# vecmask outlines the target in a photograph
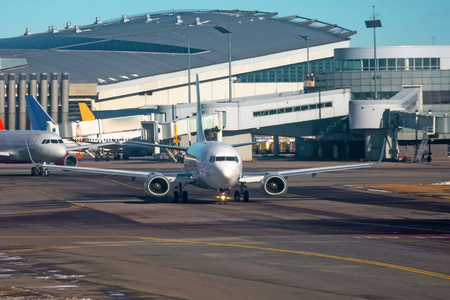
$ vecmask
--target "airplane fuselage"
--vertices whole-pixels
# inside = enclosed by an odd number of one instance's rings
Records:
[[[195,181],[193,184],[199,187],[213,189],[223,193],[227,192],[232,188],[237,185],[242,175],[242,160],[238,152],[235,148],[228,144],[220,142],[202,142],[200,143],[196,143],[189,147],[186,153],[184,165],[185,171],[193,174]]]
[[[5,130],[0,132],[0,163],[32,163],[28,152],[27,145],[28,144],[32,158],[35,162],[56,162],[62,160],[67,154],[67,148],[59,136],[55,133],[44,131],[22,130]]]

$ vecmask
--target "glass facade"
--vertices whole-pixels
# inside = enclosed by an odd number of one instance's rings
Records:
[[[247,73],[237,75],[237,82],[242,82],[303,82],[307,73],[307,62],[301,62],[303,63],[294,64]],[[310,61],[310,72],[315,73],[332,72],[334,69],[334,58],[326,58],[322,59]]]
[[[401,71],[381,71],[377,72],[378,80],[377,80],[379,95],[382,98],[388,99],[401,90],[403,86],[414,86],[412,85],[422,86],[423,92],[423,100],[424,104],[450,104],[450,70],[418,70],[410,71],[405,70]],[[316,74],[316,86],[323,89],[351,87],[352,91],[352,99],[372,99],[374,95],[374,72],[357,72],[335,72]]]
[[[423,58],[387,58],[377,59],[378,63],[378,69],[382,71],[385,70],[393,71],[396,70],[436,70],[440,69],[440,58],[429,58],[425,57]],[[352,60],[336,60],[335,67],[335,71],[370,71],[375,69],[374,59],[354,59]]]
[[[435,111],[448,111],[450,106],[450,70],[441,70],[441,58],[424,57],[416,58],[394,58],[378,59],[379,67],[377,74],[378,94],[380,99],[388,99],[395,95],[405,86],[422,86],[424,109],[431,109]],[[352,88],[352,100],[374,99],[374,72],[375,64],[373,59],[336,60],[332,57],[323,59],[310,61],[310,72],[316,75],[315,89],[325,90],[339,88]],[[237,82],[304,82],[307,72],[307,62],[295,64],[252,72],[237,75]],[[261,112],[260,115],[269,114],[271,112]]]

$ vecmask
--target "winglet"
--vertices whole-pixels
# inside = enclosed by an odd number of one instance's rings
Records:
[[[83,121],[90,121],[95,120],[95,117],[92,112],[89,108],[86,103],[82,102],[80,102],[78,103],[80,112],[82,120]]]
[[[5,128],[1,118],[0,119],[0,130],[5,130]]]
[[[197,102],[197,142],[203,142],[206,140],[203,128],[202,119],[202,111],[201,104],[199,87],[199,83],[198,74],[196,76]]]
[[[31,122],[31,126],[33,130],[37,130],[46,131],[47,129],[47,122],[49,121],[55,124],[53,120],[39,103],[35,98],[35,97],[31,95],[25,95],[28,110],[28,114]]]
[[[383,143],[380,156],[378,160],[379,161],[375,161],[377,162],[372,163],[372,165],[380,163],[383,159],[385,154],[385,150],[386,142],[387,141],[386,138],[383,141]]]

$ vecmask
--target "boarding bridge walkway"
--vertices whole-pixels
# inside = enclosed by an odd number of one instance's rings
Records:
[[[423,112],[422,88],[418,87],[406,87],[389,100],[350,100],[349,119],[350,130],[364,132],[366,145],[366,158],[375,158],[376,156],[369,153],[371,148],[375,145],[380,148],[380,144],[387,135],[390,139],[390,149],[387,155],[394,159],[398,159],[398,131],[402,128],[407,128],[415,130],[415,137],[416,141],[420,141],[420,146],[417,147],[414,160],[418,161],[426,149],[429,138],[440,134],[450,134],[450,118],[445,115],[436,115],[430,112]]]

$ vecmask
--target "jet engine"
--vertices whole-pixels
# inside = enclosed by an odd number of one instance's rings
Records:
[[[265,176],[261,183],[261,187],[263,191],[264,194],[270,196],[276,196],[284,194],[287,190],[288,186],[286,179],[283,176],[279,175],[269,175]]]
[[[73,155],[67,154],[64,158],[59,161],[55,162],[55,165],[74,166],[76,166],[78,165],[78,161],[77,157]]]
[[[157,197],[161,197],[166,196],[170,189],[170,184],[167,178],[161,175],[152,175],[154,176],[149,176],[146,180],[144,186],[145,191],[152,196]]]

